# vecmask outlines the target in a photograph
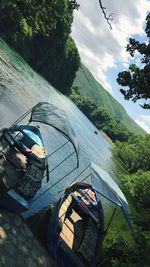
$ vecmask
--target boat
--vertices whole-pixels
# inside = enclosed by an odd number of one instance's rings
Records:
[[[45,177],[49,182],[49,174],[50,172],[48,162],[52,154],[59,153],[60,149],[70,143],[74,151],[55,167],[62,165],[72,154],[75,154],[76,161],[73,171],[79,166],[78,151],[78,144],[75,133],[72,127],[68,115],[62,107],[57,107],[53,104],[48,102],[40,102],[26,112],[15,122],[8,128],[5,128],[0,131],[0,207],[19,214],[28,210],[36,196],[42,185],[42,181]],[[59,147],[49,153],[48,148],[49,146],[43,138],[43,130],[45,126],[45,136],[48,141],[51,136],[49,132],[49,128],[55,129],[57,133],[59,133],[61,137],[65,142]]]
[[[46,246],[51,256],[56,260],[59,267],[83,267],[88,266],[92,267],[97,266],[101,255],[101,246],[105,235],[108,229],[104,229],[104,209],[102,203],[102,197],[106,198],[112,203],[120,207],[131,230],[132,228],[132,222],[130,216],[130,212],[128,203],[122,191],[108,173],[95,164],[91,162],[90,167],[90,174],[86,177],[82,177],[82,181],[77,181],[67,187],[54,208],[51,212],[50,216],[44,215],[42,224],[44,227],[44,233],[46,230]],[[115,212],[114,211],[109,223],[111,222]]]
[[[103,209],[101,203],[98,198],[95,191],[90,184],[82,182],[77,182],[68,188],[58,202],[56,207],[52,215],[49,223],[48,232],[48,250],[53,257],[57,259],[58,266],[90,266],[94,264],[97,257],[100,253],[101,248],[101,244],[103,237]]]

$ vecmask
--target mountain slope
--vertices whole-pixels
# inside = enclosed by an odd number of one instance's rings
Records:
[[[76,78],[73,85],[78,87],[81,93],[85,96],[87,96],[91,98],[96,104],[96,105],[104,107],[111,116],[113,116],[121,121],[128,129],[137,134],[137,133],[143,135],[146,133],[142,128],[135,123],[133,119],[128,115],[126,111],[121,104],[106,91],[95,79],[88,69],[82,64],[77,73],[76,74]]]

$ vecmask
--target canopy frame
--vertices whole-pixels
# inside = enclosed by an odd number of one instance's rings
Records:
[[[37,122],[42,123],[51,127],[52,127],[67,139],[72,145],[75,151],[76,155],[77,165],[77,169],[79,166],[79,148],[78,143],[76,139],[76,135],[70,123],[69,118],[67,115],[67,113],[61,108],[60,107],[58,108],[54,105],[52,103],[46,102],[40,102],[31,108],[23,114],[21,115],[19,119],[18,119],[11,125],[9,129],[20,123],[20,122],[30,114],[29,124],[28,125],[33,122]],[[50,112],[52,109],[53,108],[57,111],[59,112],[60,110],[60,115],[63,114],[64,116],[64,123],[66,119],[68,129],[66,126],[66,129],[67,133],[62,129],[59,127],[57,127],[57,122],[55,126],[54,124],[47,121],[44,121],[40,119],[35,119],[34,113],[38,111],[39,113],[40,111],[40,109],[44,112],[44,107],[43,110],[42,109],[42,106],[47,107],[49,108],[48,112]],[[41,115],[44,115],[44,113],[43,114]],[[46,114],[45,112],[45,116]],[[45,111],[46,112],[46,109]],[[49,118],[50,120],[50,117]]]
[[[128,202],[127,201],[122,191],[117,184],[112,178],[109,174],[92,162],[91,163],[91,177],[92,183],[96,192],[102,196],[107,199],[112,203],[120,207],[124,215],[126,221],[128,225],[132,232],[134,231],[133,228],[133,224],[131,219],[131,215]],[[98,187],[100,188],[95,188],[94,181],[96,184],[95,179],[99,179],[101,183],[101,185],[104,185],[105,187],[106,188]],[[105,189],[103,192],[102,189]],[[104,176],[106,175],[107,177]],[[107,193],[106,191],[107,189]]]
[[[29,123],[33,122],[37,122],[42,123],[46,125],[50,126],[57,130],[59,132],[68,140],[69,140],[73,147],[75,151],[77,160],[77,169],[79,166],[79,162],[78,149],[79,151],[77,140],[76,142],[76,136],[74,131],[70,123],[69,118],[64,110],[60,108],[58,108],[54,105],[52,103],[46,102],[39,102],[38,104],[33,107],[31,111],[31,115],[29,121]],[[65,120],[67,123],[68,128],[66,128],[67,134],[64,130],[57,126],[57,122],[55,126],[55,123],[53,122],[52,124],[50,116],[48,118],[48,116],[42,120],[39,118],[38,117],[38,111],[40,114],[40,107],[42,112],[51,112],[53,107],[56,111],[57,119],[58,117],[59,119],[57,111],[58,113],[60,110],[60,114],[64,115]],[[47,108],[48,106],[48,110],[44,110]],[[41,112],[42,116],[41,117],[44,115]],[[72,132],[72,137],[71,135]],[[75,138],[73,138],[74,136]]]

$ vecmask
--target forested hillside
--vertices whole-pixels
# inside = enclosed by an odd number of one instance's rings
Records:
[[[69,91],[75,76],[75,74],[79,67],[80,59],[76,46],[70,35],[71,31],[71,27],[73,20],[73,13],[74,9],[78,9],[78,4],[73,0],[63,0],[59,1],[51,0],[52,1],[46,0],[39,1],[33,0],[5,0],[0,2],[0,36],[26,60],[30,65],[35,70],[43,76],[56,88],[65,94]]]
[[[73,85],[74,86],[78,87],[80,92],[85,96],[90,98],[96,105],[101,107],[105,109],[110,116],[114,117],[119,120],[131,131],[137,134],[145,134],[145,131],[132,120],[127,113],[120,103],[116,100],[98,83],[93,76],[86,67],[82,64],[81,65],[79,69],[76,74],[76,78]]]
[[[127,127],[119,120],[114,116],[109,115],[109,114],[106,109],[99,105],[98,107],[90,97],[87,97],[83,95],[80,91],[78,87],[73,87],[71,92],[70,97],[73,101],[84,114],[88,117],[90,121],[92,121],[95,126],[100,130],[104,132],[112,141],[127,141],[133,134],[133,132],[129,131]]]

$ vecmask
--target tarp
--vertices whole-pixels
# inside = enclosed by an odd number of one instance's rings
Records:
[[[126,220],[131,230],[133,230],[133,226],[132,224],[129,206],[127,201],[123,193],[117,184],[106,171],[105,171],[92,162],[91,163],[91,177],[92,183],[94,187],[95,191],[96,191],[101,195],[106,198],[113,203],[120,207],[122,210]]]
[[[42,147],[44,147],[44,144],[42,136],[39,129],[35,126],[29,125],[17,125],[19,124],[15,125],[9,129],[9,131],[12,135],[15,140],[18,141],[22,139],[23,137],[24,136],[20,133],[22,133],[26,135],[32,139],[35,143]],[[29,140],[26,140],[27,144]],[[29,147],[26,143],[25,145],[27,145]],[[25,135],[24,138],[25,140]]]
[[[51,103],[45,102],[39,102],[32,110],[30,120],[28,121],[33,122],[40,122],[49,125],[53,127],[57,130],[69,140],[72,144],[75,150],[77,158],[77,167],[79,163],[78,154],[78,144],[76,136],[74,131],[70,123],[69,118],[67,115],[67,113],[61,108],[56,106]]]
[[[34,140],[36,144],[37,144],[41,147],[44,147],[44,143],[42,137],[40,139],[40,136],[36,133],[34,133],[34,132],[30,130],[26,127],[26,128],[22,130],[25,134],[27,134],[30,138]]]

